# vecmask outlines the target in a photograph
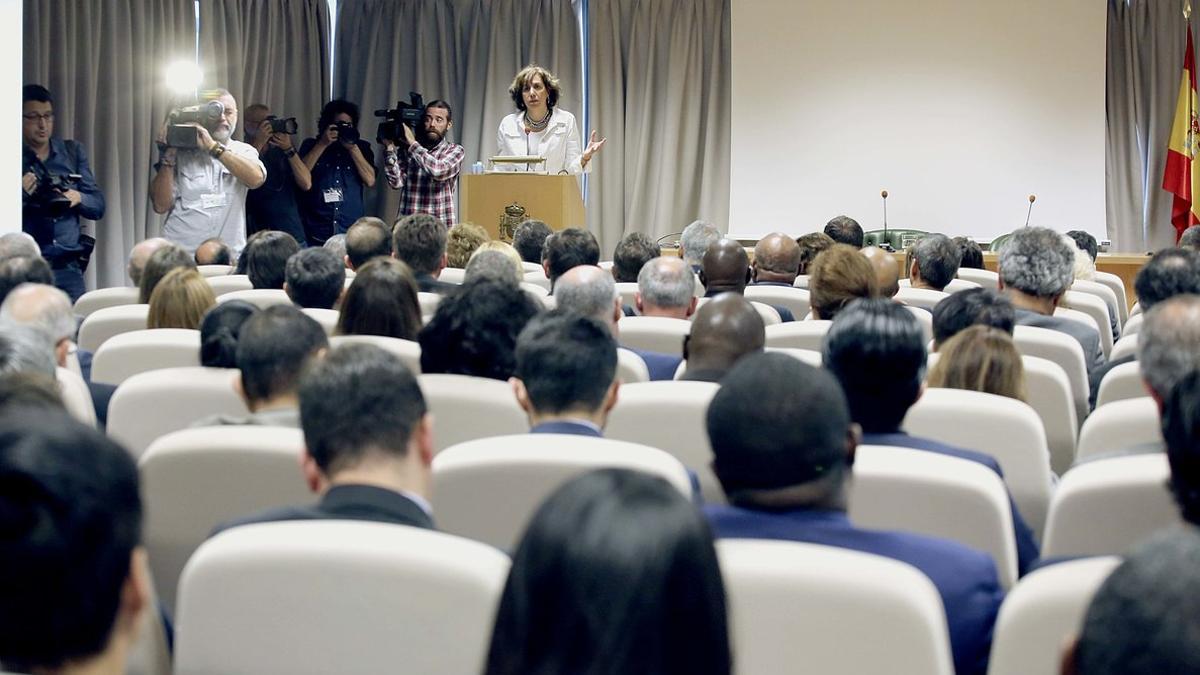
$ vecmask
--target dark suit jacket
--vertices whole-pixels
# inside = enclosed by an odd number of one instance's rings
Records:
[[[651,381],[672,380],[682,360],[682,356],[632,348],[624,347],[635,353],[642,358],[648,369]]]
[[[717,537],[784,540],[825,545],[879,555],[910,564],[930,578],[941,596],[947,619],[957,675],[982,674],[986,671],[994,621],[1004,594],[999,584],[994,563],[988,555],[948,540],[908,533],[859,529],[852,524],[844,512],[806,509],[779,512],[759,511],[729,506],[709,506],[704,509]]]
[[[271,522],[299,520],[357,520],[398,524],[430,529],[436,529],[431,517],[415,502],[402,494],[375,486],[349,484],[332,486],[315,505],[280,507],[267,510],[221,524],[213,531],[214,535],[227,529],[242,525]]]
[[[576,435],[596,437],[603,437],[602,433],[598,432],[594,429],[587,425],[569,421],[553,421],[540,424],[531,428],[530,433],[547,433]]]
[[[445,282],[439,280],[430,275],[420,275],[416,277],[419,292],[428,292],[442,294],[455,292],[459,289],[458,285]]]

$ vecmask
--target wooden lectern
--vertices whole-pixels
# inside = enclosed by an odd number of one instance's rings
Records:
[[[463,175],[460,186],[462,211],[459,221],[473,223],[484,228],[493,239],[511,242],[511,230],[501,231],[501,223],[507,208],[515,204],[523,208],[525,217],[544,221],[554,230],[569,228],[586,228],[585,213],[577,176],[508,172]]]

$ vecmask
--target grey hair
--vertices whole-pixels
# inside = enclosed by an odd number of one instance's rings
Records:
[[[1196,349],[1200,342],[1200,295],[1179,295],[1156,304],[1146,312],[1144,322],[1138,338],[1137,357],[1143,378],[1151,389],[1161,398],[1165,398],[1179,381],[1191,371],[1200,370],[1200,350]]]
[[[465,268],[464,283],[468,282],[476,278],[488,278],[506,282],[510,282],[519,285],[523,280],[523,273],[522,268],[514,266],[513,260],[505,253],[499,250],[480,249],[470,257]]]
[[[343,261],[346,254],[346,242],[345,244],[346,235],[344,234],[336,234],[328,238],[323,245],[323,248],[330,250],[338,256],[339,261]]]
[[[610,274],[596,275],[596,280],[585,283],[577,283],[572,279],[568,281],[561,277],[555,287],[554,294],[557,308],[569,310],[599,320],[606,326],[611,324],[614,302],[618,296],[614,280]]]
[[[31,326],[0,321],[0,375],[15,373],[35,373],[45,375],[53,379],[56,378],[56,358],[51,340],[44,332]]]
[[[1090,281],[1095,279],[1095,265],[1092,259],[1086,250],[1080,249],[1074,239],[1069,236],[1064,234],[1062,237],[1065,244],[1069,244],[1074,254],[1073,267],[1073,279]]]
[[[1058,233],[1046,228],[1026,227],[1014,231],[1000,253],[999,260],[999,275],[1004,285],[1038,298],[1056,298],[1069,289],[1074,279],[1074,245],[1069,247]]]
[[[32,236],[24,232],[10,232],[0,235],[0,261],[16,257],[24,257],[37,258],[41,257],[40,248]]]
[[[922,279],[933,286],[943,288],[953,280],[961,263],[961,251],[955,242],[944,234],[933,233],[924,236],[913,246],[913,256]]]
[[[66,293],[57,288],[41,284],[23,283],[13,289],[0,305],[0,321],[4,321],[32,326],[42,331],[55,343],[64,339],[74,340],[77,330],[72,303]],[[35,303],[32,308],[17,308],[21,301]],[[37,299],[21,297],[31,292],[38,292]]]
[[[683,231],[680,239],[681,253],[683,260],[690,265],[699,265],[701,260],[710,244],[722,238],[720,231],[712,224],[701,220],[697,220],[688,225]]]
[[[682,259],[670,257],[658,257],[645,264],[638,275],[638,289],[641,294],[643,302],[657,307],[668,308],[688,307],[693,297],[695,288],[695,278],[691,269]]]
[[[1200,249],[1200,225],[1194,225],[1185,229],[1180,238],[1178,244],[1179,247],[1186,247],[1196,249]]]

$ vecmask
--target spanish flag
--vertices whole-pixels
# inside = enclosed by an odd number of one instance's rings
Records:
[[[1189,25],[1187,35],[1186,48],[1176,111],[1169,144],[1163,179],[1163,188],[1173,194],[1172,223],[1176,231],[1176,242],[1187,227],[1200,223],[1200,204],[1193,201],[1194,196],[1200,196],[1200,122],[1197,117],[1198,109],[1194,51],[1192,31]]]

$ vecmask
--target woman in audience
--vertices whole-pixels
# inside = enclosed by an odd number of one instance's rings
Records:
[[[421,327],[421,313],[416,282],[410,268],[402,262],[393,258],[377,257],[359,268],[353,281],[343,296],[337,330],[338,335],[379,335],[415,341]]]
[[[960,268],[981,269],[985,269],[982,250],[978,243],[968,237],[959,236],[953,238],[954,243],[958,246],[961,256],[960,261]]]
[[[480,226],[470,223],[457,223],[448,230],[446,249],[448,267],[463,269],[474,252],[490,239],[488,233]]]
[[[809,269],[809,280],[810,302],[814,319],[831,320],[851,301],[859,297],[878,297],[878,281],[871,264],[859,250],[845,244],[836,244],[818,254]]]
[[[198,329],[203,317],[216,303],[215,297],[210,287],[194,266],[190,268],[181,268],[170,271],[157,285],[150,298],[147,328],[173,328]]]
[[[167,244],[154,251],[145,264],[139,283],[139,304],[148,304],[155,287],[169,272],[177,268],[184,268],[197,269],[194,260],[182,247],[175,244]]]
[[[1011,337],[1003,331],[985,325],[975,325],[963,330],[942,344],[938,351],[939,359],[930,372],[927,381],[928,386],[933,387],[980,391],[1025,401],[1027,396],[1022,358]]]
[[[505,380],[512,376],[515,366],[515,351],[517,336],[526,325],[541,309],[540,303],[510,280],[482,276],[470,279],[462,285],[459,293],[443,297],[432,319],[420,332],[421,356],[422,373],[450,373]]]
[[[200,326],[201,340],[200,361],[202,366],[217,368],[236,368],[236,348],[241,325],[258,310],[256,306],[243,300],[233,300],[218,304],[205,314]]]
[[[527,675],[533,673],[611,673],[657,675],[729,675],[731,668],[724,590],[708,525],[689,500],[661,479],[621,468],[590,472],[565,484],[544,502],[532,519],[517,550],[500,603],[485,671],[486,675]]]

